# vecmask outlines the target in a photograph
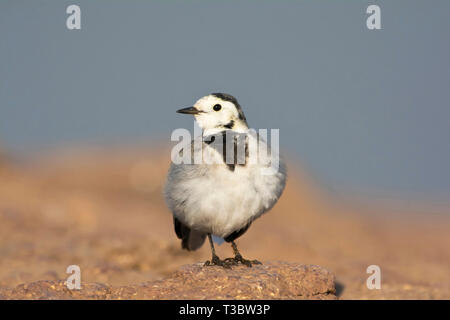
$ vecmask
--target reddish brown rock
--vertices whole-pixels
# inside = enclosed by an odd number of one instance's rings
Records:
[[[335,290],[334,275],[322,267],[311,265],[304,265],[282,262],[271,262],[249,268],[242,266],[237,266],[230,269],[224,269],[220,267],[205,267],[201,264],[187,265],[164,280],[149,282],[133,286],[112,287],[107,285],[92,283],[82,284],[82,290],[68,290],[63,281],[40,281],[20,285],[13,289],[0,289],[0,297],[8,299],[336,299]]]
[[[106,285],[95,283],[88,283],[83,285],[82,290],[69,290],[64,281],[38,281],[26,284],[22,284],[13,289],[0,290],[0,298],[3,294],[3,299],[49,300],[87,299],[106,299],[111,293],[110,287]]]

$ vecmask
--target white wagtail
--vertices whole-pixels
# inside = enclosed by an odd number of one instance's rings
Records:
[[[240,263],[250,266],[261,263],[256,260],[245,260],[238,250],[234,240],[244,234],[254,220],[273,207],[281,195],[286,183],[286,172],[284,164],[279,160],[278,170],[266,175],[262,170],[270,168],[273,157],[264,152],[256,152],[262,147],[269,149],[266,143],[250,130],[243,112],[238,102],[233,96],[222,93],[213,93],[200,99],[191,107],[180,109],[178,113],[193,114],[203,134],[190,142],[190,150],[194,159],[196,154],[201,153],[203,163],[186,163],[176,164],[172,162],[165,187],[165,200],[174,217],[174,226],[177,237],[182,240],[182,249],[195,250],[201,247],[208,235],[212,253],[212,261],[207,261],[204,265],[218,265],[226,267]],[[222,260],[216,255],[212,235],[222,238],[227,242],[231,242],[235,257]],[[238,141],[245,143],[244,160],[240,161],[237,150],[240,145]],[[232,159],[226,155],[231,136]],[[223,148],[217,146],[214,142],[222,142]],[[244,134],[245,139],[237,139]],[[199,138],[200,144],[194,142]]]

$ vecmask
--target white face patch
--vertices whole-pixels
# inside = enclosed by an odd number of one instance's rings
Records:
[[[198,100],[194,105],[195,108],[201,112],[195,115],[196,120],[198,124],[203,130],[220,129],[242,129],[243,125],[246,127],[239,118],[239,113],[236,107],[232,102],[223,100],[213,95],[208,95]],[[216,105],[216,111],[214,108]]]

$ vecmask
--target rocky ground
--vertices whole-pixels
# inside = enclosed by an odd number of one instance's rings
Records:
[[[274,209],[255,222],[246,234],[237,241],[244,257],[260,259],[264,264],[250,269],[240,266],[227,271],[217,267],[203,267],[199,264],[210,258],[208,245],[195,252],[182,251],[173,231],[172,218],[163,201],[162,189],[170,155],[169,151],[163,150],[158,155],[138,149],[121,148],[114,150],[89,150],[65,152],[42,159],[0,161],[0,299],[55,298],[127,299],[218,298],[266,298],[289,299],[309,298],[370,299],[449,299],[450,232],[450,208],[436,208],[435,204],[360,202],[332,198],[319,189],[294,165],[290,164],[290,175],[285,193]],[[81,267],[82,291],[70,291],[65,287],[66,269],[70,264]],[[368,265],[378,265],[381,269],[381,290],[369,290],[366,285]],[[232,251],[226,243],[218,247],[220,257],[231,256]]]
[[[228,270],[218,266],[206,267],[201,264],[185,265],[165,279],[133,285],[123,286],[113,286],[96,283],[84,283],[80,290],[69,290],[65,281],[39,281],[20,285],[15,288],[8,288],[0,289],[0,298],[5,299],[336,299],[334,279],[334,275],[327,270],[318,266],[272,262],[250,268],[240,265]]]

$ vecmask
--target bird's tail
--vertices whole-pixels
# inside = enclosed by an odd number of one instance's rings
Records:
[[[192,229],[181,223],[178,219],[174,217],[174,226],[177,237],[182,240],[182,248],[191,251],[199,249],[203,244],[206,238],[206,234]]]
[[[206,236],[206,234],[191,229],[189,235],[185,238],[183,238],[182,244],[182,248],[190,251],[199,249],[203,244],[205,240]]]

